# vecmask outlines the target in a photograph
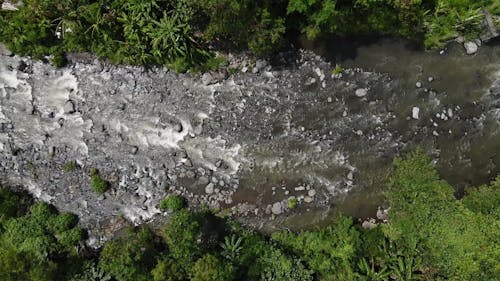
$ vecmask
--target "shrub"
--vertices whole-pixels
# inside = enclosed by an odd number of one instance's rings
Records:
[[[288,208],[291,209],[295,209],[297,207],[298,201],[295,197],[292,197],[288,199]]]
[[[192,272],[192,276],[191,281],[228,281],[233,280],[234,273],[234,269],[232,265],[228,263],[221,260],[215,256],[211,254],[206,254],[201,258],[196,261],[193,267]]]
[[[63,172],[67,173],[68,172],[75,170],[77,167],[77,163],[75,161],[72,161],[65,163],[62,168]]]
[[[102,250],[99,265],[103,270],[111,275],[118,281],[148,281],[152,279],[150,273],[156,263],[156,258],[161,247],[153,233],[148,228],[141,228],[136,230],[132,229],[127,230],[125,237],[121,237],[108,242]]]
[[[182,196],[173,194],[168,196],[160,202],[160,209],[164,210],[173,211],[178,211],[182,209],[186,206],[186,201]]]
[[[109,189],[110,185],[110,183],[102,178],[99,174],[98,170],[94,168],[93,167],[90,171],[91,181],[91,187],[94,192],[99,193],[104,193]]]

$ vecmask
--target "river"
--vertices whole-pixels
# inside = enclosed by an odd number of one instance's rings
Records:
[[[466,56],[461,46],[451,46],[443,52],[422,52],[403,40],[384,39],[346,48],[349,52],[337,52],[334,45],[311,46],[329,62],[308,51],[284,53],[271,66],[261,61],[254,66],[249,59],[233,58],[230,62],[239,71],[220,80],[217,73],[180,75],[163,69],[113,66],[94,60],[73,59],[67,68],[56,69],[47,64],[13,56],[0,55],[0,176],[3,184],[23,187],[39,198],[80,216],[80,224],[90,230],[90,245],[98,246],[129,221],[138,225],[162,214],[157,203],[169,193],[183,194],[194,208],[205,205],[234,215],[264,230],[280,228],[308,228],[326,222],[338,211],[359,218],[374,216],[378,206],[384,205],[383,197],[394,158],[419,146],[424,148],[435,161],[441,176],[455,186],[459,196],[467,186],[486,183],[500,173],[500,46],[483,46],[475,56]],[[89,171],[95,167],[111,185],[111,190],[102,195],[91,192]],[[332,75],[336,62],[346,69],[341,75]],[[287,203],[292,196],[298,200],[297,208],[289,209]],[[76,168],[65,172],[65,164],[76,161]]]

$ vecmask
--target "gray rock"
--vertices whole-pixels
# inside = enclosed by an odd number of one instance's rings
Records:
[[[190,178],[191,179],[195,177],[197,175],[192,171],[190,170],[185,173],[187,178]]]
[[[412,110],[412,118],[418,120],[419,118],[420,108],[418,107],[413,107]]]
[[[205,176],[203,176],[198,179],[200,180],[198,180],[201,185],[207,185],[209,183],[209,179]]]
[[[13,4],[9,1],[4,1],[1,6],[1,9],[5,11],[17,11],[18,9],[18,5],[15,5]]]
[[[415,85],[417,88],[421,88],[422,87],[422,83],[419,81],[418,82],[417,81]]]
[[[213,183],[209,183],[205,188],[205,193],[210,194],[214,193],[214,185]]]
[[[385,221],[388,220],[388,209],[383,209],[379,207],[377,210],[376,215],[377,219]]]
[[[353,171],[349,171],[348,176],[347,174],[347,179],[352,181],[354,177],[354,175]]]
[[[368,90],[365,88],[360,88],[355,91],[355,95],[360,98],[363,97],[364,97],[368,94]]]
[[[309,196],[305,196],[304,198],[304,202],[307,203],[312,203],[314,201],[313,197]]]
[[[281,214],[283,211],[282,205],[281,202],[277,202],[273,204],[271,210],[272,214],[277,215]]]
[[[371,221],[366,220],[364,222],[363,220],[362,227],[365,229],[372,229],[376,227],[376,223],[370,220]]]
[[[316,195],[316,191],[313,189],[312,189],[308,191],[308,196],[313,197]]]
[[[263,60],[257,60],[255,66],[259,71],[263,70],[267,65],[267,61]]]
[[[213,83],[214,79],[211,74],[207,72],[203,74],[201,80],[203,85],[209,85]]]
[[[469,41],[464,43],[464,47],[466,51],[467,55],[471,55],[476,53],[478,50],[478,46],[475,42]]]
[[[71,114],[75,113],[75,106],[72,100],[68,100],[64,105],[63,109],[66,114]]]
[[[182,124],[180,123],[176,123],[178,124],[175,124],[173,129],[177,132],[182,132],[183,128]]]
[[[7,48],[4,44],[0,43],[0,55],[8,56],[12,55],[12,52],[9,50]]]

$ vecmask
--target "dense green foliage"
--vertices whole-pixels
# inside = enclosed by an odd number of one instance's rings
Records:
[[[158,255],[161,248],[157,238],[151,231],[146,228],[141,228],[136,231],[129,229],[125,235],[106,244],[101,253],[99,264],[102,269],[112,275],[118,281],[145,281],[150,280],[150,271],[154,266]]]
[[[209,52],[210,46],[249,49],[257,55],[268,55],[282,48],[287,32],[298,30],[312,40],[328,34],[346,35],[386,34],[403,36],[423,41],[428,48],[440,47],[450,39],[460,36],[471,39],[479,36],[484,15],[480,12],[483,8],[495,15],[500,15],[500,4],[494,0],[358,0],[350,1],[328,0],[277,0],[273,1],[255,0],[126,0],[25,0],[19,11],[0,11],[0,42],[6,43],[11,50],[21,55],[29,55],[39,59],[51,53],[53,65],[65,64],[65,53],[87,51],[117,63],[166,65],[178,71],[206,69],[214,56]]]
[[[99,193],[104,193],[109,189],[110,183],[101,177],[97,169],[93,168],[90,171],[91,183],[90,181],[91,188],[94,192]]]
[[[182,196],[173,194],[168,196],[160,202],[160,209],[164,210],[173,211],[178,211],[186,207],[186,201]]]
[[[78,265],[78,250],[84,237],[82,230],[76,227],[77,218],[73,215],[66,213],[59,214],[51,207],[44,203],[36,203],[29,208],[29,212],[22,214],[23,208],[16,209],[11,206],[6,209],[2,208],[6,212],[2,214],[3,221],[1,225],[0,240],[0,280],[56,280],[62,276],[68,276]],[[1,203],[2,207],[10,203],[9,199],[16,198],[8,195],[6,190],[2,188]]]
[[[55,280],[130,281],[134,280],[179,281],[189,280],[202,281],[246,280],[286,281],[339,280],[355,281],[392,280],[495,280],[500,274],[500,177],[489,185],[468,189],[466,195],[459,200],[455,199],[452,188],[439,178],[429,158],[419,151],[395,161],[395,170],[386,196],[390,207],[390,222],[371,229],[363,229],[350,218],[339,215],[328,227],[297,233],[288,231],[276,232],[269,238],[227,219],[221,219],[209,211],[195,212],[180,208],[173,212],[163,232],[158,236],[145,227],[130,229],[105,245],[96,258],[86,257],[77,250],[83,233],[74,226],[77,218],[68,214],[59,214],[44,203],[37,203],[28,208],[29,202],[22,195],[0,190],[0,203],[0,280]],[[24,203],[15,205],[16,200]]]

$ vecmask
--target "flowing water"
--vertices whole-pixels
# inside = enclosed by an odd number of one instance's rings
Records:
[[[466,56],[460,46],[452,46],[442,53],[417,51],[406,42],[395,40],[381,40],[349,48],[348,56],[334,49],[340,45],[312,46],[321,54],[347,69],[340,75],[331,75],[334,65],[306,51],[280,57],[282,64],[261,67],[256,73],[240,72],[218,81],[195,75],[180,75],[161,69],[144,70],[139,68],[111,66],[94,61],[88,63],[74,62],[67,68],[55,69],[46,64],[12,56],[0,56],[0,178],[3,183],[23,186],[40,198],[79,215],[83,226],[89,229],[94,245],[98,245],[124,224],[118,218],[123,217],[135,223],[142,223],[161,213],[156,205],[167,194],[173,192],[185,195],[194,207],[206,204],[214,208],[225,209],[262,229],[310,227],[322,223],[338,212],[362,218],[374,215],[378,206],[382,205],[393,158],[421,146],[432,156],[442,176],[457,188],[458,196],[467,186],[486,183],[500,172],[500,46],[483,46],[475,56]],[[103,196],[90,191],[88,170],[95,166],[112,185],[112,189]],[[298,199],[298,208],[288,209],[286,201],[293,196]],[[78,164],[75,170],[65,172],[63,166],[73,160]],[[237,66],[242,70],[247,67],[240,60]]]
[[[261,171],[251,175],[253,185],[262,186],[298,186],[306,184],[329,187],[335,199],[324,203],[331,208],[301,209],[300,215],[290,216],[284,224],[291,227],[314,226],[338,211],[357,217],[374,217],[378,206],[383,205],[383,192],[386,188],[393,157],[422,146],[435,160],[440,175],[456,188],[458,197],[466,187],[487,183],[500,173],[500,46],[483,46],[475,56],[466,56],[462,46],[455,44],[442,51],[424,52],[407,41],[390,39],[382,39],[366,44],[358,45],[337,41],[315,45],[308,42],[302,44],[345,68],[360,68],[366,71],[389,74],[390,79],[383,76],[377,81],[364,81],[369,93],[361,99],[347,95],[341,90],[331,89],[324,91],[315,89],[304,91],[304,95],[317,95],[320,103],[299,102],[293,111],[294,121],[304,126],[306,132],[317,135],[314,145],[308,146],[301,142],[288,141],[277,144],[266,150],[260,145],[258,150],[262,154]],[[273,163],[268,156],[277,154],[281,157],[278,162],[282,167]],[[324,102],[326,96],[335,96],[333,105]],[[414,108],[418,109],[418,119],[412,117]],[[321,145],[329,141],[333,143],[323,150]],[[270,169],[269,162],[275,165]],[[321,139],[326,134],[326,140]]]

